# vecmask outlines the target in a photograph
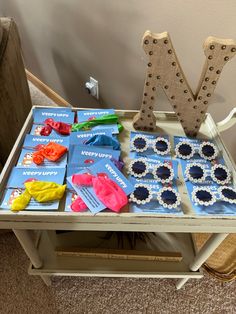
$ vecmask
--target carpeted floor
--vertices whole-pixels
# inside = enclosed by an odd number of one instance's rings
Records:
[[[182,289],[176,292],[174,280],[159,279],[133,279],[70,277],[55,277],[51,287],[46,287],[39,277],[28,276],[27,271],[29,261],[12,232],[6,234],[0,234],[0,312],[5,314],[10,313],[16,314],[27,313],[42,313],[46,314],[51,313],[100,313],[98,314],[127,313],[197,313],[212,313],[217,314],[236,313],[236,300],[235,296],[236,288],[236,282],[226,283],[222,283],[210,277],[206,274],[204,278],[200,280],[190,280]],[[52,105],[51,101],[30,84],[31,92],[34,104],[41,105]]]
[[[100,313],[104,314],[117,313],[166,313],[213,313],[215,314],[236,313],[236,301],[235,297],[236,287],[236,282],[226,283],[222,283],[206,275],[203,279],[190,281],[179,291],[175,291],[175,280],[165,279],[135,279],[72,277],[54,277],[53,282],[51,287],[46,287],[39,277],[28,276],[27,271],[29,261],[15,237],[12,233],[0,235],[0,313],[46,313]]]
[[[33,106],[34,105],[43,106],[56,106],[56,104],[49,98],[37,88],[30,82],[28,82],[29,84],[30,92]]]

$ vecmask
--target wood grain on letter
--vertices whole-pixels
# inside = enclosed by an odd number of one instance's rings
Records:
[[[143,42],[143,48],[149,59],[148,62],[142,103],[140,111],[134,118],[133,124],[135,129],[142,130],[152,131],[156,129],[156,119],[153,113],[153,108],[156,101],[157,92],[157,87],[161,87],[164,91],[172,106],[187,136],[196,136],[203,120],[213,93],[223,68],[228,61],[236,55],[236,41],[229,39],[221,39],[213,37],[208,37],[203,46],[204,52],[206,59],[199,82],[198,87],[194,95],[185,77],[180,65],[169,35],[166,31],[157,35],[148,31],[144,33]]]

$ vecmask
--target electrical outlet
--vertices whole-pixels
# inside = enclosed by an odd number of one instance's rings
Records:
[[[90,81],[85,83],[85,87],[87,90],[89,94],[90,94],[97,99],[99,99],[99,94],[98,81],[92,77],[90,77]]]

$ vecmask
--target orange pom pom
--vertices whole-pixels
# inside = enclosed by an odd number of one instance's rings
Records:
[[[44,148],[41,153],[42,153],[44,157],[51,161],[56,161],[61,157],[67,152],[67,148],[59,144],[54,142],[49,142]]]
[[[33,162],[37,165],[41,165],[43,163],[44,159],[43,155],[39,152],[35,152],[34,154],[33,152]]]

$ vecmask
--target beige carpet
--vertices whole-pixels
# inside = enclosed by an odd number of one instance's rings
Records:
[[[235,297],[236,287],[236,282],[226,283],[222,283],[205,275],[204,279],[190,281],[179,291],[175,291],[175,280],[165,279],[134,279],[74,277],[54,277],[52,287],[46,287],[39,277],[28,276],[27,271],[29,262],[13,233],[0,235],[0,313],[84,313],[100,313],[104,314],[117,313],[202,313],[213,313],[215,314],[236,313],[236,301]]]
[[[180,291],[176,291],[175,286],[175,280],[157,279],[124,279],[73,277],[54,277],[52,287],[46,287],[39,277],[28,276],[27,271],[29,261],[12,232],[7,234],[0,234],[0,312],[5,314],[10,313],[28,313],[33,314],[42,313],[46,314],[51,313],[97,313],[105,314],[120,313],[124,314],[129,313],[182,313],[198,313],[205,314],[212,313],[217,314],[236,313],[236,300],[235,296],[236,288],[236,282],[226,283],[222,283],[206,275],[202,280],[190,280]],[[30,84],[33,103],[39,105],[52,105],[51,101]]]

